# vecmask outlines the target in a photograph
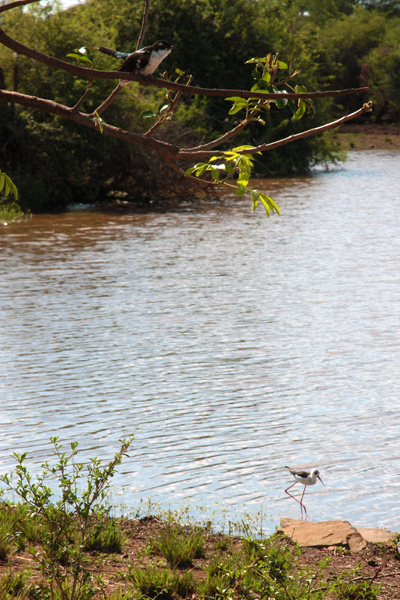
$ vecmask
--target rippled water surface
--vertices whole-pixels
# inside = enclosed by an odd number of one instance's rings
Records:
[[[400,440],[400,156],[397,152],[352,153],[343,169],[299,179],[263,182],[263,189],[277,200],[283,216],[267,219],[260,208],[253,214],[247,201],[192,208],[170,214],[124,215],[73,212],[60,215],[36,216],[24,223],[8,225],[0,230],[1,272],[0,301],[0,468],[3,473],[12,467],[11,451],[29,451],[33,471],[49,453],[49,437],[56,434],[65,442],[78,440],[85,456],[112,457],[120,438],[135,434],[134,446],[114,482],[120,494],[117,501],[132,507],[147,496],[173,508],[203,506],[211,511],[224,509],[236,516],[263,509],[272,531],[281,516],[299,517],[298,505],[283,493],[292,480],[283,465],[318,466],[326,487],[319,484],[307,490],[306,505],[311,519],[345,518],[354,523],[399,529]]]

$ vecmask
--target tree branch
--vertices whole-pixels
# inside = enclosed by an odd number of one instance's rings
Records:
[[[179,149],[178,147],[145,135],[130,132],[103,122],[103,133],[130,143],[141,145],[156,151],[159,156],[169,163],[173,160],[192,160],[200,158],[210,158],[214,156],[224,156],[224,151],[209,151],[195,148],[187,149]],[[50,100],[44,99],[4,90],[0,90],[0,100],[27,106],[55,114],[95,130],[100,130],[94,116],[85,114]],[[292,135],[280,140],[247,149],[239,153],[246,154],[254,154],[272,149],[334,128],[371,110],[372,102],[364,103],[362,108],[339,119],[330,123]]]
[[[57,115],[94,130],[99,131],[99,127],[94,117],[83,113],[77,110],[73,112],[70,108],[51,100],[39,98],[5,90],[0,90],[0,100],[7,102],[19,104],[27,106]],[[103,133],[122,140],[126,142],[141,145],[156,151],[159,156],[165,160],[170,159],[174,159],[180,149],[174,145],[139,134],[127,131],[103,122]]]
[[[9,37],[4,31],[0,29],[0,43],[20,54],[24,55],[52,67],[60,69],[80,76],[97,79],[117,79],[127,81],[136,81],[147,85],[151,83],[156,86],[193,95],[220,97],[238,96],[245,98],[254,98],[263,100],[274,99],[305,99],[340,96],[366,92],[369,88],[365,87],[331,91],[299,93],[270,93],[252,92],[245,90],[204,88],[181,84],[152,77],[148,77],[135,74],[117,71],[102,71],[79,66],[69,63],[34,50],[23,45]]]
[[[11,9],[18,7],[18,6],[22,6],[36,2],[38,2],[41,0],[15,0],[15,1],[5,5],[0,6],[0,13],[4,12]]]
[[[372,108],[372,102],[367,102],[358,110],[342,117],[334,121],[324,125],[304,131],[270,143],[257,146],[238,152],[240,154],[254,154],[267,151],[310,136],[322,133],[330,129],[336,128],[345,122],[358,117],[367,112],[371,112]],[[214,156],[223,156],[225,152],[221,151],[210,152],[202,150],[201,147],[181,150],[175,158],[177,160],[191,160],[199,158],[210,158]]]

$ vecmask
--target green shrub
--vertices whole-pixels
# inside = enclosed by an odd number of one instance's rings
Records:
[[[17,462],[16,473],[0,476],[0,481],[21,498],[25,504],[16,508],[16,514],[20,513],[18,523],[21,527],[21,534],[27,541],[32,536],[36,537],[40,529],[41,552],[37,552],[34,547],[30,547],[31,556],[39,564],[51,591],[51,598],[59,600],[86,600],[94,595],[93,574],[86,569],[85,545],[95,538],[105,534],[115,543],[112,530],[108,530],[108,510],[104,506],[106,492],[117,467],[121,462],[133,440],[133,436],[127,440],[120,440],[120,449],[109,463],[103,466],[97,457],[91,459],[85,469],[83,464],[76,461],[78,443],[72,442],[69,454],[62,452],[62,447],[57,438],[51,438],[55,460],[51,465],[47,460],[42,466],[42,472],[34,478],[25,465],[26,453],[13,455]],[[53,501],[54,493],[48,483],[49,478],[57,480],[59,485],[58,500]],[[84,474],[86,474],[86,488],[80,486]],[[96,583],[102,587],[101,576]],[[28,527],[29,522],[33,522],[33,528]]]

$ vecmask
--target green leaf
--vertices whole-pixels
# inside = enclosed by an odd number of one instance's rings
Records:
[[[258,206],[259,194],[258,190],[254,189],[251,190],[252,208],[253,212],[257,207]]]
[[[239,112],[239,111],[247,108],[247,103],[235,103],[229,111],[228,113],[229,115],[233,115]]]
[[[18,190],[17,188],[11,179],[6,175],[7,180],[8,178],[9,183],[10,191],[14,196],[17,201],[18,199]]]
[[[266,211],[268,218],[270,215],[270,210],[268,202],[266,200],[264,195],[262,194],[259,195],[260,199]]]
[[[263,203],[263,205],[267,204],[269,209],[271,209],[277,213],[279,216],[280,214],[280,210],[278,206],[272,198],[260,192],[260,198]]]
[[[165,103],[161,105],[160,106],[158,109],[158,114],[161,115],[167,111],[169,109],[170,105],[171,104]]]
[[[286,63],[283,61],[278,61],[278,65],[280,70],[286,70],[288,67],[287,63]]]
[[[283,100],[277,99],[276,98],[275,103],[277,107],[277,108],[281,110],[284,109],[287,103],[287,100]]]
[[[244,171],[240,171],[239,176],[237,181],[238,185],[243,186],[247,186],[249,181],[250,175],[250,173]]]
[[[246,192],[247,191],[245,186],[241,185],[238,185],[236,192],[236,195],[239,196],[244,195]]]
[[[292,118],[292,120],[300,120],[304,115],[306,111],[307,107],[307,105],[305,101],[304,100],[300,100],[299,102],[299,106],[296,112]]]
[[[98,126],[101,134],[103,133],[103,120],[99,115],[97,111],[97,109],[94,114],[95,114],[94,120],[95,122]]]
[[[153,118],[157,116],[155,112],[150,110],[146,110],[146,111],[141,112],[139,116],[142,120],[143,119]]]
[[[295,88],[295,92],[298,93],[307,93],[308,90],[307,89],[305,86],[296,86]]]
[[[268,72],[267,72],[263,74],[261,81],[268,83],[271,81],[271,74]]]
[[[198,163],[196,166],[196,177],[198,177],[204,173],[207,170],[213,168],[207,163]]]
[[[66,55],[68,57],[73,58],[79,61],[89,65],[92,66],[93,62],[93,54],[84,46],[78,49],[74,49],[74,52]]]
[[[11,181],[9,179],[6,175],[5,181],[5,185],[4,192],[6,199],[9,196],[10,192],[10,186],[9,182]]]
[[[188,168],[185,172],[184,174],[186,177],[190,175],[195,171],[197,167],[195,166]]]
[[[253,148],[253,146],[251,145],[241,145],[243,146],[236,147],[231,150],[236,153]],[[225,153],[227,154],[229,151]]]
[[[271,92],[271,89],[269,83],[263,79],[260,79],[258,82],[253,85],[250,91],[262,92],[269,93]]]
[[[216,181],[217,180],[219,180],[220,174],[220,172],[218,168],[216,167],[212,167],[211,169],[212,179]]]
[[[88,58],[86,56],[75,53],[72,53],[65,55],[70,58],[74,58],[74,59],[90,66],[92,66],[92,61]]]
[[[246,61],[244,64],[257,63],[265,63],[267,62],[267,58],[263,57],[261,58],[252,58]]]

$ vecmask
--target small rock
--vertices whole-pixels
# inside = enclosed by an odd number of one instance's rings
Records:
[[[362,551],[367,545],[367,543],[363,537],[362,537],[358,531],[354,531],[356,532],[350,534],[347,539],[347,542],[351,552],[354,553]]]
[[[392,541],[396,538],[396,534],[386,529],[357,527],[357,530],[367,542],[375,543],[382,542],[387,542]]]

